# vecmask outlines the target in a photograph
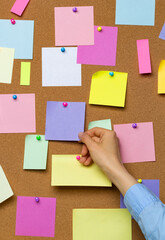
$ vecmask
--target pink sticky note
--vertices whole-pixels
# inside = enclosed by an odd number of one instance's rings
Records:
[[[115,66],[116,64],[116,57],[117,43],[117,39],[118,27],[108,27],[102,26],[102,31],[98,32],[100,31],[97,30],[98,26],[94,26],[94,45],[86,46],[78,46],[78,50],[77,63],[84,64],[98,65],[102,65]]]
[[[94,43],[94,21],[93,10],[93,6],[82,7],[78,6],[77,8],[77,12],[72,11],[73,7],[56,7],[54,11],[55,11],[55,45],[57,46],[61,46],[82,45],[93,45]]]
[[[15,14],[19,16],[21,16],[26,7],[30,0],[16,0],[13,6],[10,11]]]
[[[0,133],[19,133],[34,132],[36,131],[35,110],[35,94],[15,94],[17,97],[16,101],[12,98],[14,94],[2,94],[0,96]]]
[[[147,39],[143,39],[145,40],[137,40],[137,48],[138,56],[139,68],[139,72],[140,74],[151,73],[151,62],[150,57],[149,44],[149,40]]]
[[[137,128],[133,128],[131,124],[126,124],[114,125],[114,131],[116,132],[118,139],[119,137],[119,142],[122,160],[124,163],[141,162],[155,161],[155,151],[154,142],[153,123],[151,122],[147,122],[143,123],[137,123]]]
[[[38,204],[35,200],[35,197],[30,197],[18,196],[17,199],[16,223],[16,226],[15,235],[28,236],[52,237],[54,237],[55,233],[55,225],[56,205],[56,198],[49,198],[39,197],[39,201]]]

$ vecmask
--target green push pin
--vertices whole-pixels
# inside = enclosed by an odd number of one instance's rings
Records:
[[[39,140],[41,139],[41,136],[37,135],[39,136],[36,136],[36,139]]]

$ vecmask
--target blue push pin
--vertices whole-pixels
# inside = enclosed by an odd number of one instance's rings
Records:
[[[17,99],[17,95],[13,95],[13,99],[16,100]]]
[[[61,49],[61,52],[65,52],[65,48],[63,46]]]
[[[114,76],[114,72],[109,72],[110,77],[111,76]]]

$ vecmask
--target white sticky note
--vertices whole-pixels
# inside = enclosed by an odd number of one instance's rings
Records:
[[[1,203],[7,199],[14,195],[14,194],[11,188],[4,172],[1,166],[0,167],[0,203]]]
[[[55,48],[42,48],[42,86],[81,86],[81,64],[77,64],[77,47],[65,47],[65,52],[61,52],[61,47],[57,47]]]
[[[0,46],[0,83],[4,83],[11,84],[12,79],[13,65],[14,59],[14,55],[15,49],[13,48],[1,48]]]

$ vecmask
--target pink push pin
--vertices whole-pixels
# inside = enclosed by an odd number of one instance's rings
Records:
[[[13,19],[11,19],[11,23],[14,24],[17,22]]]
[[[76,157],[77,160],[80,160],[80,156],[78,154]]]
[[[66,107],[68,106],[68,103],[67,102],[63,102],[63,106]]]

